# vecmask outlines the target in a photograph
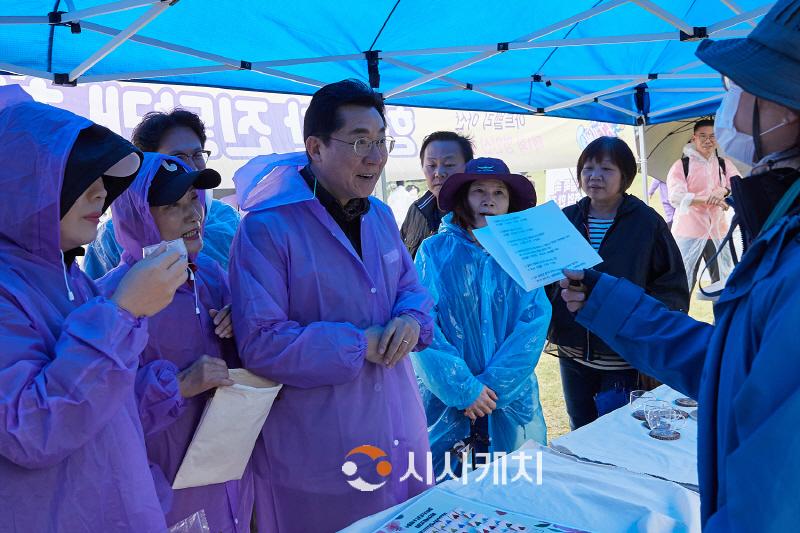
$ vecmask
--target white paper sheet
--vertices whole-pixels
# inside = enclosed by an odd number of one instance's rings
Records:
[[[487,226],[473,231],[477,239],[505,271],[526,290],[530,291],[554,282],[563,278],[562,269],[572,269],[576,270],[591,267],[600,263],[602,259],[586,240],[575,228],[552,200],[542,205],[524,211],[499,216],[487,217]]]
[[[216,389],[213,397],[208,403],[173,483],[173,489],[179,489],[221,483],[242,478],[256,441],[281,385],[255,375],[244,369],[230,369],[229,376],[236,384]]]

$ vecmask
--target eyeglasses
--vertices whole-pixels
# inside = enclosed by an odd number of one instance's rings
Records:
[[[715,135],[713,134],[696,134],[696,135],[700,141],[704,141],[708,140],[715,141],[716,139]]]
[[[392,152],[395,144],[395,139],[391,137],[385,137],[381,139],[371,140],[365,137],[359,138],[352,142],[347,141],[331,137],[331,139],[347,144],[352,145],[355,153],[357,156],[362,157],[367,156],[375,146],[382,153],[388,154]]]
[[[180,159],[184,162],[188,164],[192,163],[196,164],[205,163],[207,162],[210,156],[211,152],[208,150],[199,150],[190,155],[185,153],[180,152],[172,154],[171,155]]]

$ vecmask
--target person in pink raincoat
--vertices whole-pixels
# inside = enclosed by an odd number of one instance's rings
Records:
[[[675,162],[669,170],[667,181],[670,203],[676,208],[671,229],[682,255],[691,292],[698,274],[698,263],[709,240],[717,249],[730,227],[726,213],[728,206],[724,199],[730,194],[730,178],[740,174],[731,159],[717,157],[716,149],[717,145],[714,133],[714,124],[712,120],[702,120],[695,123],[692,141],[683,148],[683,157]],[[726,247],[717,257],[717,265],[714,269],[724,281],[733,269],[732,257]]]
[[[0,86],[0,185],[4,192],[0,214],[0,489],[0,531],[27,533],[87,533],[104,532],[165,533],[166,526],[148,465],[134,393],[138,357],[148,340],[148,319],[171,302],[175,289],[186,280],[186,262],[176,253],[159,251],[126,274],[113,294],[101,296],[92,281],[79,268],[76,259],[95,237],[100,214],[130,183],[140,164],[140,153],[129,143],[109,130],[72,113],[34,102],[18,85]]]
[[[137,374],[136,393],[149,459],[168,525],[173,525],[201,510],[205,512],[211,532],[248,533],[253,505],[252,473],[248,467],[242,479],[219,484],[174,490],[170,489],[200,420],[205,406],[215,387],[233,384],[228,377],[228,366],[240,366],[230,324],[230,295],[226,274],[214,259],[201,253],[206,210],[205,191],[220,185],[220,175],[213,169],[193,170],[176,157],[146,152],[141,170],[130,188],[117,199],[112,207],[115,235],[122,248],[121,263],[96,282],[103,292],[113,292],[125,274],[143,258],[143,247],[154,245],[164,240],[182,239],[186,247],[192,273],[189,280],[179,288],[172,303],[149,320],[150,338],[140,357],[140,367]]]
[[[427,347],[432,337],[431,298],[421,285],[388,205],[370,197],[395,141],[387,136],[382,99],[359,81],[347,80],[322,87],[313,97],[305,116],[304,133],[309,165],[276,166],[270,173],[252,163],[235,176],[240,206],[248,211],[233,242],[230,272],[235,336],[244,368],[284,385],[269,414],[253,456],[258,531],[274,533],[334,532],[361,518],[387,508],[420,493],[429,486],[426,466],[429,450],[427,427],[417,381],[407,353]]]

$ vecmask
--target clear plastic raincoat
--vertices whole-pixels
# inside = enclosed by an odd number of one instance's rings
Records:
[[[497,408],[489,417],[490,452],[512,452],[528,438],[546,444],[546,427],[539,399],[538,384],[534,369],[542,352],[551,316],[551,306],[543,288],[526,293],[460,226],[452,224],[452,214],[448,214],[443,220],[438,234],[423,241],[415,260],[422,284],[428,289],[434,300],[434,340],[428,348],[411,356],[419,380],[427,419],[435,472],[439,475],[443,470],[445,454],[455,443],[470,434],[470,420],[463,410],[475,401],[485,385],[498,395]],[[455,471],[458,458],[453,455],[451,466]]]
[[[711,240],[717,249],[729,228],[729,215],[732,211],[725,211],[722,207],[709,205],[691,205],[693,199],[698,196],[708,196],[718,185],[730,189],[730,178],[740,173],[730,159],[726,159],[724,172],[715,153],[709,158],[704,157],[689,143],[683,150],[684,156],[689,158],[689,173],[685,176],[682,160],[676,161],[669,170],[667,181],[670,202],[675,208],[672,231],[681,253],[690,286],[693,285],[695,268],[702,254],[707,241]],[[733,269],[733,259],[727,247],[716,257],[721,280],[726,280]]]

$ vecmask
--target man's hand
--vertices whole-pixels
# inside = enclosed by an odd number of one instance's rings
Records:
[[[584,307],[589,290],[589,288],[582,282],[584,278],[584,270],[575,271],[571,270],[564,270],[563,272],[566,278],[559,281],[559,285],[562,289],[561,294],[562,299],[566,302],[567,309],[571,312],[575,313]]]
[[[166,246],[162,244],[156,252],[137,262],[124,276],[110,300],[136,317],[149,316],[156,314],[172,302],[175,292],[188,279],[187,259],[182,259],[179,253],[175,251],[166,252]]]
[[[364,331],[367,342],[367,351],[365,357],[367,361],[377,364],[383,364],[383,355],[379,353],[378,349],[380,341],[384,328],[379,326],[372,326]]]
[[[388,368],[392,368],[415,347],[418,341],[420,332],[420,325],[415,319],[408,315],[400,315],[386,324],[378,346],[378,351],[383,357],[383,362]]]
[[[230,304],[225,306],[220,310],[210,309],[209,312],[215,326],[215,333],[219,338],[226,339],[233,338],[233,329],[231,308]]]
[[[207,355],[203,355],[202,357],[178,375],[179,388],[181,395],[185,398],[189,398],[201,394],[207,390],[221,386],[233,385],[234,383],[229,377],[228,369],[224,360]]]
[[[474,421],[479,417],[488,416],[492,411],[496,409],[496,402],[498,398],[495,392],[487,387],[485,385],[479,396],[464,412],[467,417]]]

